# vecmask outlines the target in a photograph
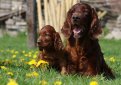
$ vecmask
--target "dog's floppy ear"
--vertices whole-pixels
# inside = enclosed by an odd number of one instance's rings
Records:
[[[64,47],[60,36],[58,32],[57,31],[54,35],[54,46],[56,50],[62,50]]]
[[[69,8],[69,12],[68,10],[67,15],[63,26],[62,27],[61,31],[64,35],[66,37],[70,36],[71,32],[71,18],[73,11],[72,7],[70,10]]]
[[[94,8],[92,8],[92,14],[91,15],[92,19],[90,28],[89,33],[92,38],[97,38],[98,35],[102,33],[102,29],[100,25],[100,24],[97,13],[96,12]]]
[[[62,27],[61,31],[65,37],[69,37],[71,33],[71,26],[70,22],[66,20],[64,23],[63,27]]]

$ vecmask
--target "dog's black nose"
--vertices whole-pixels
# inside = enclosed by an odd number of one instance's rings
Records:
[[[74,16],[72,17],[74,21],[75,20],[81,19],[77,16]]]

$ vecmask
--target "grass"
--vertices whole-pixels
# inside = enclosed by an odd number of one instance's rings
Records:
[[[33,49],[31,49],[27,48],[27,42],[26,35],[22,34],[21,34],[17,37],[11,37],[7,36],[7,35],[2,38],[0,38],[0,85],[6,85],[9,83],[9,79],[13,79],[13,82],[15,83],[15,82],[19,85],[89,85],[91,81],[95,81],[99,84],[97,85],[121,85],[121,40],[116,41],[114,40],[108,40],[100,39],[100,43],[102,50],[104,54],[105,59],[107,63],[113,70],[116,76],[116,79],[112,80],[108,80],[106,79],[101,75],[100,75],[93,77],[88,77],[76,75],[60,75],[60,73],[56,72],[54,69],[46,70],[39,68],[33,67],[33,66],[28,64],[29,61],[36,58],[36,57],[38,50],[37,48]],[[58,84],[53,84],[56,82]],[[15,84],[12,85],[18,85],[17,84]],[[94,83],[93,85],[95,85]]]

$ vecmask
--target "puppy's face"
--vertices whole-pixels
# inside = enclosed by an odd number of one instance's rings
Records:
[[[40,30],[38,40],[37,41],[38,47],[42,49],[51,47],[52,45],[53,47],[54,38],[53,33],[55,32],[53,30],[46,28],[42,28],[44,29]]]

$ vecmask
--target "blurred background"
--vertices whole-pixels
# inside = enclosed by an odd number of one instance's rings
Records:
[[[96,9],[97,13],[101,23],[101,25],[104,30],[103,35],[102,33],[103,38],[108,39],[114,39],[118,40],[121,39],[121,0],[0,0],[0,38],[7,34],[8,35],[16,38],[19,33],[26,33],[28,37],[28,44],[33,47],[35,45],[37,37],[37,30],[42,28],[45,25],[49,24],[55,27],[56,31],[60,32],[60,30],[66,17],[66,14],[70,7],[75,4],[79,2],[83,2],[89,4],[94,8]]]

